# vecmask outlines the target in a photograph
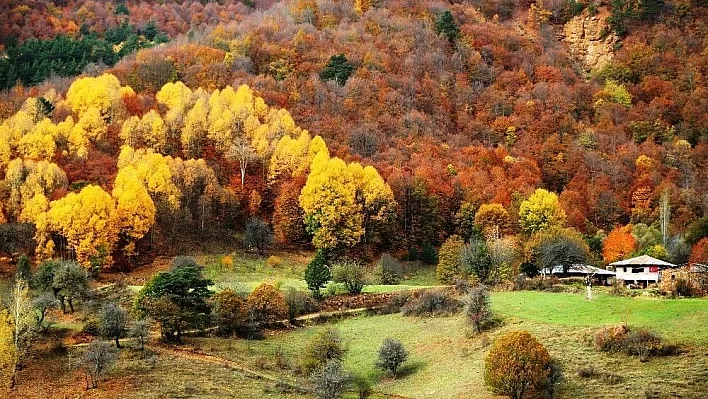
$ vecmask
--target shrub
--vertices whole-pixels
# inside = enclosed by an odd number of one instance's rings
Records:
[[[651,356],[664,356],[676,354],[680,352],[680,347],[674,344],[662,343],[661,337],[651,331],[644,329],[631,330],[624,325],[619,326],[605,327],[599,330],[595,334],[595,347],[597,351],[612,352],[621,352],[631,355],[635,355],[639,357],[640,361],[645,361]]]
[[[349,259],[344,259],[333,266],[332,271],[332,278],[335,282],[344,284],[349,294],[355,295],[360,294],[366,284],[364,265],[356,261]]]
[[[485,285],[478,285],[470,290],[466,303],[465,310],[465,314],[476,333],[480,333],[491,319],[490,302],[489,294]]]
[[[526,287],[527,276],[522,273],[515,276],[513,282],[513,290],[516,291],[524,290]]]
[[[485,360],[485,382],[492,387],[494,393],[508,396],[513,399],[520,399],[542,387],[550,373],[550,357],[545,347],[526,331],[512,331],[501,336],[495,341]]]
[[[341,361],[346,353],[346,349],[342,339],[337,330],[330,328],[319,330],[306,345],[300,367],[304,375],[308,375],[321,368],[330,361],[334,360]]]
[[[269,256],[266,262],[268,266],[273,267],[271,268],[276,268],[280,267],[283,263],[283,261],[280,257],[272,255],[273,256]]]
[[[625,342],[626,350],[628,354],[637,355],[642,362],[646,361],[652,353],[657,353],[661,345],[661,338],[652,332],[645,329],[631,330],[627,336],[626,335]]]
[[[468,294],[472,288],[472,285],[469,280],[463,279],[455,279],[454,282],[454,291],[459,295],[461,295]]]
[[[452,284],[456,277],[460,277],[462,273],[461,267],[460,254],[463,247],[464,243],[460,237],[456,235],[452,235],[446,240],[441,247],[439,252],[438,263],[436,270],[436,277],[439,282],[443,284]]]
[[[202,268],[202,265],[198,264],[197,260],[193,257],[189,256],[177,256],[172,260],[171,267],[171,271],[176,271],[174,270],[190,267],[194,267],[200,269]]]
[[[559,360],[555,358],[551,358],[549,365],[549,373],[545,385],[546,390],[548,393],[551,399],[555,397],[557,392],[558,387],[564,379],[564,370],[562,365]]]
[[[290,287],[285,292],[284,297],[288,312],[288,318],[291,323],[294,322],[296,317],[306,314],[316,312],[318,309],[318,304],[311,296],[306,293]]]
[[[395,379],[399,368],[408,358],[408,352],[404,347],[401,341],[390,338],[387,338],[379,349],[378,352],[378,359],[375,365],[378,368],[391,373],[391,374]]]
[[[246,319],[246,304],[242,297],[234,291],[230,289],[226,289],[215,294],[212,298],[214,304],[213,309],[214,320],[218,328],[220,334],[225,335],[230,335],[235,333],[243,327]]]
[[[594,341],[595,349],[599,351],[608,352],[622,351],[624,340],[629,330],[626,325],[617,325],[619,326],[604,327],[596,331]]]
[[[372,391],[371,384],[366,377],[360,375],[356,375],[353,379],[352,383],[357,394],[359,399],[366,399],[371,395]]]
[[[403,306],[411,299],[411,293],[408,291],[400,291],[389,298],[383,306],[381,310],[382,314],[387,314],[396,313],[401,311]]]
[[[268,324],[284,319],[287,314],[287,306],[283,294],[270,284],[262,284],[248,296],[246,303],[248,311],[257,322],[261,323]]]
[[[449,315],[458,312],[462,305],[462,303],[441,290],[427,290],[418,296],[413,298],[405,303],[401,310],[403,315],[424,316]]]
[[[221,260],[221,266],[227,269],[227,270],[231,270],[233,267],[234,262],[232,256],[230,255],[225,255]]]
[[[305,271],[304,278],[308,285],[308,287],[316,298],[320,298],[320,289],[325,286],[331,276],[329,267],[327,265],[327,258],[325,250],[318,250],[313,258],[309,263]]]
[[[340,360],[330,360],[318,371],[312,374],[311,379],[314,389],[314,394],[317,399],[337,399],[341,397],[349,385],[352,379],[350,375],[344,369]]]
[[[399,283],[402,275],[402,266],[400,262],[388,253],[384,253],[378,262],[374,273],[377,283],[383,285],[395,285]]]
[[[487,282],[493,268],[493,262],[487,245],[484,240],[477,238],[472,238],[469,243],[463,246],[460,255],[461,266],[467,275],[475,276],[480,282]]]

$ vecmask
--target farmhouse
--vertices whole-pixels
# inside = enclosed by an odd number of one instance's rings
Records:
[[[609,265],[615,269],[617,279],[623,280],[627,284],[641,285],[646,288],[649,284],[654,284],[659,282],[661,278],[661,270],[678,267],[677,265],[654,258],[648,255],[642,255],[637,257],[620,261],[614,262]]]
[[[563,267],[559,265],[552,268],[545,268],[543,271],[544,274],[560,277],[586,277],[590,276],[596,283],[606,285],[610,283],[611,278],[615,277],[615,272],[588,265],[580,264],[574,264],[568,268],[567,273],[564,274]]]

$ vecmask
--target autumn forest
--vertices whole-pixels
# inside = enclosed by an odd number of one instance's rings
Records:
[[[181,341],[181,334],[214,326],[242,337],[318,311],[390,307],[395,286],[421,291],[398,303],[404,318],[417,300],[435,302],[447,316],[463,308],[476,334],[508,328],[508,321],[492,321],[491,314],[509,316],[502,304],[528,280],[538,284],[529,290],[549,291],[578,281],[547,282],[546,267],[586,264],[605,269],[609,263],[645,254],[681,268],[696,280],[656,286],[656,295],[700,296],[708,293],[708,243],[708,7],[702,0],[476,0],[452,1],[394,0],[6,0],[0,3],[0,272],[9,283],[25,272],[25,295],[15,282],[10,302],[33,292],[52,292],[64,312],[105,288],[122,287],[117,304],[156,323],[164,341]],[[511,332],[491,345],[468,343],[488,356],[480,387],[515,398],[556,396],[501,388],[509,370],[493,371],[495,359],[505,366],[503,349],[532,350],[539,356],[538,386],[550,387],[556,361],[535,338]],[[364,370],[374,397],[482,397],[467,391],[419,385],[413,369],[409,386],[398,380],[397,363],[383,362],[384,354],[409,352],[387,340],[378,355],[393,379]],[[327,399],[354,394],[353,384],[337,392],[322,393],[319,386],[345,371],[328,359],[273,379],[312,375],[313,390],[266,397],[298,398],[305,394]],[[572,382],[562,386],[560,397],[615,397],[580,377],[566,368]],[[171,280],[177,286],[195,285],[195,303],[158,302]],[[83,273],[87,292],[66,295],[57,281],[59,273]],[[59,325],[85,325],[70,334],[80,345],[92,314],[86,305],[77,320],[61,315]],[[621,286],[615,281],[599,300],[615,301]],[[615,337],[656,326],[640,320]],[[162,319],[178,303],[180,323]],[[533,325],[525,328],[538,337],[556,333]],[[708,378],[703,374],[685,394],[697,393]],[[336,285],[350,295],[335,307]],[[344,367],[358,359],[356,344],[352,344]],[[290,312],[269,310],[277,297]],[[226,313],[244,316],[225,328]],[[231,286],[236,283],[259,282],[258,289]],[[433,286],[456,291],[450,298]],[[176,256],[170,270],[159,265]],[[26,362],[17,354],[18,373]],[[284,290],[292,279],[297,291]],[[215,349],[209,356],[227,356]]]

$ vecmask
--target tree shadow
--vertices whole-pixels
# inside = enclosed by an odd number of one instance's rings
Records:
[[[404,378],[413,374],[424,368],[427,364],[426,362],[421,360],[415,361],[409,361],[402,365],[398,371],[396,379]]]

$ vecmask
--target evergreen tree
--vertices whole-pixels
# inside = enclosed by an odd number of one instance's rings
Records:
[[[348,63],[345,54],[332,55],[327,64],[320,74],[320,77],[324,80],[335,80],[341,87],[345,84],[349,77],[353,74],[354,66]]]
[[[452,14],[448,9],[442,13],[438,15],[435,24],[436,33],[444,35],[450,42],[452,45],[459,34],[459,29]]]
[[[318,250],[315,255],[306,268],[304,277],[308,285],[308,289],[310,289],[315,297],[320,297],[320,293],[319,290],[324,287],[330,278],[330,270],[327,265],[327,255],[325,250]]]

